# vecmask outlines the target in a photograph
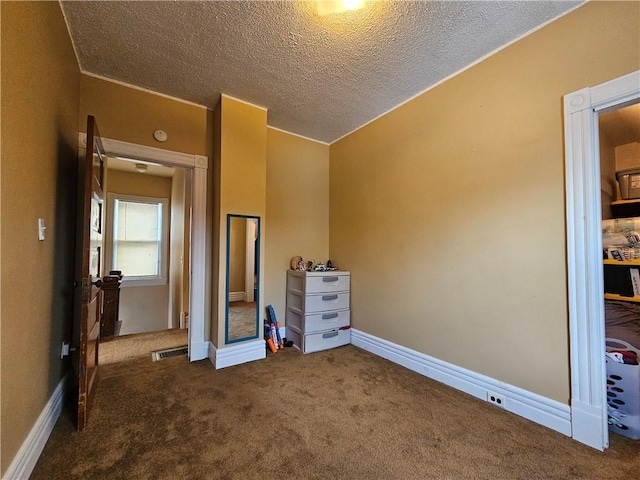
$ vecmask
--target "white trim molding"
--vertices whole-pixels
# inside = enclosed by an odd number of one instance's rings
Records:
[[[601,451],[608,447],[608,434],[605,374],[604,289],[602,257],[601,212],[598,117],[600,112],[640,100],[640,70],[594,87],[585,88],[564,96],[567,259],[570,351],[572,438]]]
[[[290,135],[309,141],[321,144],[322,145],[329,146],[331,145],[327,142],[315,139],[302,135],[285,130],[280,128],[269,125],[267,125],[267,129],[269,129]]]
[[[6,480],[13,479],[26,479],[30,476],[62,411],[66,389],[68,375],[64,375],[66,376],[60,381],[49,400],[42,411],[24,442],[2,478]]]
[[[112,157],[121,157],[132,160],[152,160],[167,166],[187,168],[208,168],[208,157],[200,155],[190,154],[168,150],[116,140],[106,138],[102,138],[102,142],[106,155]],[[86,148],[86,132],[79,132],[79,148]]]
[[[246,300],[246,293],[242,291],[237,291],[239,292],[230,292],[229,295],[229,299],[228,297],[229,302],[234,302],[238,301],[245,302]]]
[[[221,348],[217,348],[212,342],[209,342],[209,358],[215,369],[220,369],[266,358],[266,342],[262,339],[257,339]]]
[[[268,111],[268,108],[239,98],[223,93],[221,93],[221,98],[223,97],[254,107],[260,109],[264,111]]]
[[[191,295],[189,303],[189,309],[190,315],[188,344],[190,361],[195,361],[207,358],[207,350],[204,334],[207,291],[206,284],[206,242],[207,220],[206,210],[207,206],[207,181],[208,157],[177,152],[105,138],[101,138],[106,155],[110,157],[123,157],[128,159],[152,161],[163,165],[190,169],[192,173],[192,192],[191,205],[192,211],[191,234],[191,266],[190,289]],[[86,148],[86,133],[79,132],[79,148]]]
[[[352,328],[351,333],[351,343],[355,346],[400,365],[422,375],[454,388],[482,400],[487,401],[489,392],[504,397],[503,409],[566,435],[571,436],[571,422],[569,406],[556,401],[449,363]]]

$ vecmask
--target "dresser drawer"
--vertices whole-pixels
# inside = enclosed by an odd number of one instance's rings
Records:
[[[287,278],[287,289],[289,291],[301,294],[325,293],[329,292],[350,291],[350,273],[342,271],[330,272],[305,272],[289,271]]]
[[[310,353],[334,348],[340,346],[346,345],[350,343],[350,329],[346,329],[342,330],[336,329],[328,331],[309,334],[305,334],[293,328],[287,328],[287,339],[293,341],[295,347],[299,348],[304,353]]]
[[[327,293],[343,291],[350,291],[350,275],[340,274],[326,274],[321,276],[311,276],[306,279],[306,294],[323,293]]]
[[[308,314],[333,310],[340,310],[349,309],[349,292],[307,295],[304,296],[289,292],[287,295],[287,308],[297,311],[304,314]]]
[[[309,334],[305,334],[303,338],[303,353],[310,353],[329,349],[349,344],[350,342],[350,329],[346,329],[344,330],[333,330],[326,332],[322,332]]]
[[[288,309],[287,310],[285,319],[287,328],[291,326],[306,333],[311,333],[325,330],[334,329],[350,325],[350,310],[344,310],[307,315]]]

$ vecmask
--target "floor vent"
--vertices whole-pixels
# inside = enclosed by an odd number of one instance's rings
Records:
[[[188,346],[183,346],[181,347],[176,347],[168,349],[157,351],[152,352],[152,360],[157,361],[178,356],[188,355]]]

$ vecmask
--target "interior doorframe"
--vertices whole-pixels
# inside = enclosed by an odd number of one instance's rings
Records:
[[[254,288],[255,290],[255,270],[256,258],[255,254],[256,244],[257,219],[253,218],[246,218],[245,243],[245,301],[250,303],[255,301]]]
[[[572,438],[600,450],[607,448],[609,444],[606,395],[605,370],[604,288],[602,258],[601,212],[598,115],[605,111],[640,99],[640,70],[599,85],[582,89],[564,96],[565,159],[568,296],[570,345],[571,407]]]
[[[208,178],[208,157],[172,151],[110,139],[102,138],[103,147],[107,156],[154,162],[165,166],[185,168],[192,173],[191,194],[191,210],[190,261],[191,267],[189,309],[189,324],[188,347],[190,362],[208,358],[208,343],[205,339],[206,283],[206,213]],[[86,148],[86,133],[79,132],[79,145]]]

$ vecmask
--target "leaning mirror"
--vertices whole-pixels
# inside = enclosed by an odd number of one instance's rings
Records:
[[[259,326],[258,298],[259,292],[260,224],[260,217],[228,214],[227,219],[227,251],[225,344],[258,338]]]

